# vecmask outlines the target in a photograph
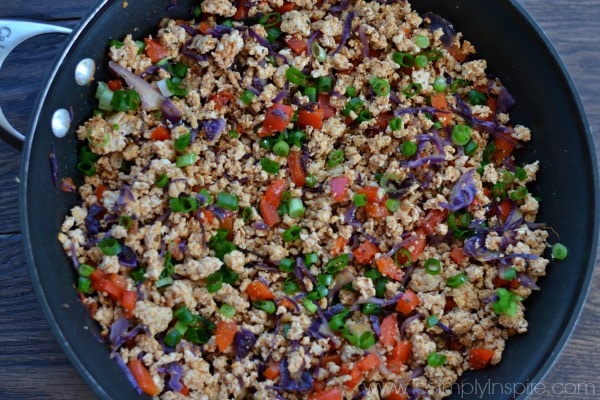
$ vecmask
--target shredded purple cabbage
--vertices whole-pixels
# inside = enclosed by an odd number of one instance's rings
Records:
[[[357,208],[353,203],[347,210],[344,214],[344,222],[356,229],[360,229],[362,228],[362,224],[356,219],[356,214]]]
[[[253,347],[256,342],[257,338],[252,332],[245,328],[240,328],[235,335],[234,339],[234,343],[236,355],[236,359],[240,360],[246,357],[251,352]]]
[[[417,313],[407,318],[403,321],[403,322],[400,327],[400,334],[405,337],[405,331],[409,324],[416,320],[423,318],[423,314]]]
[[[192,44],[192,39],[188,39],[184,44],[182,47],[182,54],[187,57],[193,60],[200,62],[207,62],[208,60],[208,56],[203,54],[199,54],[193,51],[188,47]]]
[[[333,14],[336,13],[340,13],[348,8],[349,4],[349,0],[340,0],[342,1],[338,4],[334,5],[330,7],[329,12]]]
[[[302,392],[306,392],[311,390],[313,385],[313,379],[309,371],[305,369],[300,375],[299,380],[293,380],[289,371],[287,358],[283,358],[280,365],[280,381],[278,386],[268,387],[277,390],[283,391]]]
[[[441,163],[445,161],[445,155],[429,155],[425,156],[412,160],[405,161],[401,164],[409,168],[416,168],[421,166]]]
[[[381,330],[379,318],[375,315],[370,315],[369,318],[370,321],[374,332],[376,337],[379,338],[381,335]]]
[[[451,211],[456,211],[468,207],[473,201],[477,192],[477,188],[473,179],[473,170],[469,170],[461,175],[461,176],[454,185],[450,195],[450,203],[440,203],[441,206]]]
[[[50,149],[49,158],[50,163],[52,178],[53,183],[55,187],[58,187],[58,182],[59,168],[56,156],[55,147],[53,143],[50,145]]]
[[[358,33],[359,33],[359,37],[362,45],[362,54],[363,58],[368,58],[370,52],[370,48],[368,40],[365,33],[364,25],[360,25]]]
[[[205,132],[207,139],[211,142],[215,142],[226,128],[226,124],[225,119],[221,118],[216,118],[218,119],[214,119],[203,121],[203,128]]]
[[[515,100],[506,88],[502,86],[498,95],[496,105],[496,113],[507,113],[515,104]]]
[[[129,185],[124,184],[119,191],[119,197],[112,210],[113,212],[118,213],[122,211],[132,202],[136,200],[132,190]]]
[[[169,374],[169,378],[167,384],[168,389],[175,392],[179,392],[183,389],[183,385],[181,382],[183,375],[183,369],[181,365],[175,362],[168,363],[170,364],[159,367],[158,371],[163,374]]]
[[[339,53],[346,43],[350,36],[352,25],[353,20],[356,14],[354,11],[349,13],[348,12],[344,25],[341,39],[339,44],[335,50],[330,54],[334,55],[338,53]]]
[[[517,278],[521,285],[527,288],[534,290],[539,290],[540,288],[539,287],[533,279],[527,274],[523,272],[522,272],[518,274]]]
[[[137,267],[137,256],[135,252],[131,247],[127,246],[122,246],[122,250],[118,257],[119,264],[125,267],[129,268],[133,268]]]
[[[86,216],[84,221],[87,232],[89,236],[94,236],[98,234],[100,225],[97,217],[105,211],[104,207],[98,204],[99,203],[94,203],[89,207],[88,212]]]
[[[443,34],[440,39],[445,48],[449,48],[453,43],[455,39],[456,35],[455,29],[451,23],[445,19],[434,13],[429,12],[424,15],[425,18],[430,20],[429,28],[432,33],[441,27]]]

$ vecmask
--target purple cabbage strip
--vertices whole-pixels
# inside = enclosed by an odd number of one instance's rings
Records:
[[[404,338],[406,329],[410,323],[418,319],[420,319],[424,316],[422,314],[418,313],[415,314],[409,317],[404,320],[400,327],[400,333]]]
[[[168,389],[175,392],[179,392],[183,387],[181,380],[183,376],[183,369],[181,365],[175,362],[172,362],[164,366],[159,367],[159,372],[163,374],[169,374],[169,378],[167,384]]]
[[[314,41],[315,40],[321,35],[321,31],[317,30],[310,35],[307,42],[307,48],[310,53],[312,53],[311,49]]]
[[[197,30],[186,24],[182,23],[180,23],[179,26],[183,29],[192,37],[197,36],[198,32]]]
[[[203,121],[203,128],[205,132],[207,139],[211,142],[215,142],[226,128],[226,121],[222,118],[214,119]]]
[[[427,164],[436,164],[441,163],[445,161],[445,155],[430,155],[428,156],[424,156],[416,159],[403,162],[403,166],[410,168],[415,168],[423,166]]]
[[[362,228],[362,224],[356,219],[356,214],[357,208],[353,203],[347,210],[344,214],[344,222],[349,225],[356,229],[360,229]]]
[[[450,113],[450,111],[438,109],[433,107],[424,106],[422,107],[411,107],[399,109],[395,111],[395,116],[398,117],[402,115],[409,114],[417,114],[422,113],[426,114],[445,113]]]
[[[503,126],[502,126],[490,121],[484,121],[473,116],[469,107],[460,97],[457,92],[455,95],[456,103],[458,108],[453,110],[457,114],[463,118],[473,127],[477,129],[493,135],[497,135],[502,134],[504,139],[515,145],[519,143],[510,137],[513,129]]]
[[[348,12],[344,25],[341,39],[339,44],[337,48],[332,52],[332,56],[338,53],[339,53],[346,43],[350,36],[352,26],[352,22],[354,18],[356,13],[354,11],[349,13]]]
[[[233,28],[222,25],[216,25],[216,26],[209,28],[207,31],[208,34],[217,39],[221,39],[224,35],[233,32]]]
[[[396,304],[399,301],[403,294],[403,292],[398,292],[390,299],[383,299],[375,297],[371,297],[366,299],[362,298],[360,298],[357,302],[358,304],[371,303],[379,305],[382,307],[385,307]]]
[[[379,318],[375,315],[371,315],[370,314],[369,319],[372,325],[373,331],[374,332],[376,337],[379,338],[381,335],[381,330]]]
[[[413,370],[409,376],[410,379],[413,379],[422,376],[424,373],[424,367],[422,366],[418,366]]]
[[[349,0],[340,0],[342,1],[338,4],[331,6],[329,10],[330,13],[339,13],[347,9],[349,5]]]
[[[473,170],[469,170],[462,174],[453,187],[450,196],[450,203],[440,203],[441,206],[451,211],[457,211],[470,205],[473,201],[477,192],[477,188],[473,179]]]
[[[440,39],[445,48],[449,48],[453,43],[456,36],[455,30],[452,24],[448,21],[436,14],[429,12],[424,15],[424,17],[430,20],[429,28],[432,33],[441,27],[443,34]]]
[[[235,335],[234,339],[234,343],[236,355],[236,359],[240,360],[246,357],[251,352],[253,347],[256,342],[257,338],[252,332],[245,328],[240,328]]]
[[[125,245],[126,246],[122,246],[122,250],[118,257],[119,264],[125,267],[129,268],[133,268],[137,267],[137,256],[134,250],[130,247]]]
[[[518,274],[517,278],[521,285],[527,288],[534,290],[539,290],[540,288],[539,287],[533,279],[527,274],[522,272]]]
[[[515,100],[506,88],[502,86],[498,95],[496,105],[496,113],[507,113],[515,104]]]
[[[84,221],[88,235],[91,237],[99,233],[99,221],[96,217],[100,214],[105,211],[104,207],[98,204],[99,203],[94,203],[89,207],[88,212],[86,216]]]
[[[365,33],[364,25],[360,25],[358,33],[359,33],[359,37],[362,45],[362,54],[363,58],[368,58],[370,51],[369,43]]]
[[[311,390],[313,385],[313,379],[309,371],[305,369],[301,374],[298,380],[293,380],[291,376],[289,371],[287,358],[283,358],[281,362],[280,373],[280,381],[278,386],[271,386],[266,388],[283,391],[302,392],[306,392]]]
[[[135,201],[135,197],[130,186],[125,184],[119,189],[119,197],[112,211],[116,213],[120,212],[130,204],[131,202]]]
[[[203,54],[199,54],[193,51],[188,47],[192,44],[192,39],[188,39],[184,44],[182,47],[182,54],[187,57],[193,60],[200,62],[207,62],[208,60],[208,56]]]
[[[55,187],[58,187],[58,182],[59,168],[56,156],[56,153],[54,144],[52,143],[50,147],[49,159],[50,163],[52,178],[53,183]]]

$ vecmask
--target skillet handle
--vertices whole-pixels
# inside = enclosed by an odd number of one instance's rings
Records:
[[[31,38],[38,35],[51,33],[70,34],[73,30],[61,26],[31,21],[12,19],[0,19],[0,70],[4,61],[8,56],[18,45]],[[17,131],[7,119],[0,106],[0,138],[4,140],[18,149],[22,148],[25,139],[24,135]]]

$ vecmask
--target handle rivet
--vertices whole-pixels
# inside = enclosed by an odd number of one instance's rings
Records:
[[[69,111],[63,108],[55,111],[52,117],[51,124],[53,134],[58,138],[62,138],[65,137],[69,130],[71,123],[71,116]]]

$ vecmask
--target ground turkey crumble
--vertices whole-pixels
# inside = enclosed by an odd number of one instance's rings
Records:
[[[100,112],[77,130],[85,179],[79,190],[82,202],[67,215],[58,238],[81,272],[77,289],[118,356],[133,370],[135,365],[152,376],[141,389],[162,399],[301,398],[443,398],[463,372],[499,363],[508,337],[527,331],[523,303],[546,270],[547,229],[534,222],[540,203],[526,185],[534,180],[539,164],[517,164],[511,153],[536,134],[523,125],[511,125],[509,113],[514,101],[502,83],[486,73],[487,61],[478,58],[474,47],[437,15],[415,13],[408,2],[315,2],[302,0],[254,2],[203,1],[197,20],[162,20],[156,34],[142,39],[129,35],[109,47],[114,75],[99,88]]]

